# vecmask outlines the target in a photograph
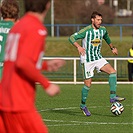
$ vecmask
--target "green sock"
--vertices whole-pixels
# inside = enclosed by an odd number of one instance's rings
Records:
[[[117,83],[116,79],[117,81],[116,73],[113,73],[109,75],[109,79],[110,93],[110,98],[112,98],[116,96],[116,81]]]
[[[82,89],[81,95],[82,93],[81,98],[81,105],[79,106],[84,107],[87,99],[88,93],[90,88],[85,85],[84,86]]]

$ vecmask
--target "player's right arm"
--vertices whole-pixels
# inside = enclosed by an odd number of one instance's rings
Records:
[[[44,37],[39,36],[38,34],[32,33],[30,35],[26,35],[26,37],[25,41],[22,40],[24,40],[22,36],[19,34],[10,33],[7,40],[6,48],[5,61],[13,63],[17,73],[21,78],[21,76],[25,79],[23,80],[28,80],[29,82],[34,83],[39,82],[45,89],[47,94],[51,96],[55,95],[60,92],[59,86],[53,84],[43,75],[42,74],[40,70],[41,68],[41,59],[42,51],[40,51],[44,48],[42,46],[44,41]],[[37,38],[35,39],[33,41],[33,38]],[[48,89],[50,90],[47,90]]]
[[[32,81],[37,82],[38,82],[45,88],[45,92],[50,96],[53,96],[59,93],[60,91],[60,90],[59,86],[51,83],[45,76],[41,74],[40,70],[37,70],[33,62],[25,57],[23,56],[19,56],[18,61],[17,59],[16,66],[18,70],[19,68],[19,72],[20,70],[23,74],[25,76]]]
[[[50,72],[54,71],[58,71],[59,69],[60,68],[65,65],[66,61],[65,63],[65,60],[61,59],[51,59],[53,60],[48,60],[43,62],[42,65],[42,70],[44,70]]]
[[[59,93],[60,91],[60,90],[59,86],[51,83],[45,76],[41,74],[40,70],[39,70],[36,68],[34,63],[33,60],[30,59],[23,55],[24,56],[20,55],[22,56],[19,56],[16,62],[16,67],[21,73],[22,74],[27,78],[32,81],[37,82],[38,82],[45,88],[45,92],[50,96],[53,96]]]
[[[77,40],[85,38],[85,33],[86,35],[85,29],[81,29],[80,31],[73,34],[69,37],[69,39],[70,43],[74,45],[77,49],[80,55],[84,55],[85,53],[85,49],[82,47],[81,46],[77,41]]]

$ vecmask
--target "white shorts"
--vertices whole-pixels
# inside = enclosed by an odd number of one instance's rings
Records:
[[[101,59],[90,62],[88,62],[82,63],[83,73],[84,79],[88,79],[94,76],[94,70],[96,69],[99,74],[101,68],[105,65],[109,63],[103,58],[101,58]]]

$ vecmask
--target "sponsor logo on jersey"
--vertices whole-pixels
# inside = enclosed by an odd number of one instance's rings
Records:
[[[93,40],[92,39],[91,44],[94,46],[98,46],[101,42],[101,40],[97,38]]]
[[[10,28],[8,28],[0,27],[0,33],[4,33],[8,34],[10,30]]]

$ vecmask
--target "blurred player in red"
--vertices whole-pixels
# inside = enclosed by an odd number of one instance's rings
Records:
[[[1,15],[2,20],[1,18],[0,23],[0,80],[2,76],[2,74],[4,63],[5,47],[7,36],[12,26],[18,21],[19,13],[19,9],[18,2],[15,0],[2,0],[1,5],[0,11]]]
[[[0,133],[47,133],[48,130],[42,119],[35,106],[35,96],[36,90],[35,85],[37,81],[44,87],[45,91],[49,96],[53,96],[59,93],[60,89],[58,85],[52,84],[45,76],[41,74],[41,70],[55,71],[59,69],[59,68],[65,64],[64,60],[55,60],[47,61],[42,63],[42,58],[44,49],[45,49],[44,45],[46,40],[47,31],[43,24],[44,19],[50,7],[50,0],[24,0],[25,8],[26,13],[20,20],[19,22],[15,24],[13,28],[11,29],[9,34],[7,40],[5,51],[5,60],[2,80],[0,86]]]

